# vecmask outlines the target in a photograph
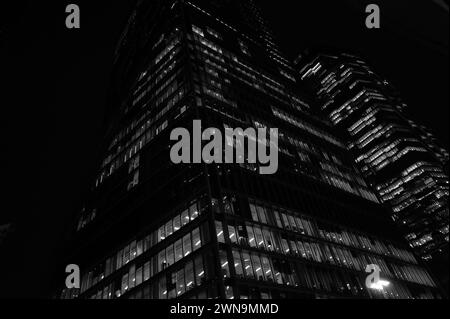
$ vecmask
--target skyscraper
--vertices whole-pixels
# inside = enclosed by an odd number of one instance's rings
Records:
[[[427,128],[413,122],[407,112],[407,106],[389,82],[378,75],[360,58],[346,54],[335,55],[321,54],[313,54],[299,60],[300,75],[305,84],[307,82],[319,99],[318,105],[320,112],[328,118],[340,133],[341,137],[349,144],[358,165],[367,179],[377,191],[381,201],[391,208],[393,220],[404,230],[405,237],[422,258],[429,261],[436,260],[435,264],[441,267],[443,282],[448,281],[449,200],[449,179],[444,167],[448,166],[449,154]]]
[[[224,1],[162,1],[139,1],[124,33],[117,51],[106,123],[105,145],[99,171],[85,205],[76,222],[76,230],[68,248],[67,263],[77,263],[83,271],[81,291],[64,289],[62,297],[109,299],[121,298],[186,299],[224,298],[233,299],[310,298],[432,298],[440,295],[434,281],[395,231],[377,197],[360,175],[349,155],[346,146],[336,137],[330,125],[309,113],[311,101],[298,87],[294,69],[278,48],[270,31],[253,1],[232,0]],[[226,146],[238,148],[246,128],[278,128],[279,169],[275,175],[260,175],[258,163],[247,161],[240,164],[174,164],[170,157],[172,130],[181,127],[193,131],[193,120],[201,120],[204,128],[244,128],[236,131],[235,138],[225,140]],[[365,282],[367,265],[376,265],[381,268],[383,278],[391,284],[383,290],[369,289]],[[267,145],[264,138],[257,143]]]

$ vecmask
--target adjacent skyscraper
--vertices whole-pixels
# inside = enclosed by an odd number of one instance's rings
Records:
[[[81,291],[63,290],[62,298],[94,298],[103,299],[130,298],[173,299],[221,298],[236,299],[304,298],[431,298],[440,296],[432,277],[420,264],[386,217],[387,213],[355,167],[346,147],[333,133],[331,126],[309,114],[310,102],[307,96],[299,91],[294,68],[280,52],[256,5],[250,0],[139,1],[118,48],[108,113],[104,152],[99,171],[84,209],[78,218],[66,262],[79,264],[83,272]],[[279,169],[275,175],[260,175],[257,163],[234,164],[173,164],[170,158],[170,136],[173,129],[181,127],[192,130],[194,120],[202,120],[203,128],[278,128]],[[380,266],[383,279],[392,283],[382,291],[366,287],[366,267],[371,264]],[[236,129],[234,138],[225,141],[229,147],[238,147],[245,132]],[[265,139],[257,142],[266,145]]]
[[[443,281],[448,283],[449,200],[449,179],[444,167],[448,165],[449,153],[441,146],[430,131],[411,120],[407,113],[407,107],[390,84],[386,80],[379,76],[362,60],[354,56],[346,54],[335,55],[317,54],[299,60],[300,76],[313,90],[319,101],[320,113],[325,115],[340,133],[341,137],[348,143],[363,174],[376,190],[382,202],[391,207],[393,220],[404,230],[405,237],[423,259],[431,261],[441,267]]]

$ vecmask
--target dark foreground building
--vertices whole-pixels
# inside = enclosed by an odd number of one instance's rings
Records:
[[[12,233],[13,229],[13,225],[11,224],[8,224],[4,225],[0,225],[0,248],[2,245],[6,240],[11,233]]]
[[[275,298],[431,298],[440,296],[435,284],[397,233],[375,195],[356,170],[344,144],[334,136],[330,126],[309,114],[309,99],[298,90],[294,70],[275,45],[272,36],[253,1],[140,1],[124,33],[118,50],[110,99],[104,153],[99,173],[77,222],[66,262],[80,265],[83,273],[81,290],[63,290],[62,298],[94,298],[101,299],[134,298],[159,299],[186,298],[270,299]],[[208,164],[173,164],[170,158],[170,136],[173,128],[184,127],[192,131],[194,119],[202,119],[203,128],[279,128],[279,169],[275,175],[260,175],[258,164],[248,162],[240,165]],[[366,267],[371,264],[379,265],[383,278],[392,284],[383,291],[366,288]],[[224,140],[228,146],[238,147],[239,140]],[[258,140],[259,144],[268,145],[266,140]]]
[[[326,116],[338,130],[342,138],[349,144],[355,159],[367,181],[375,188],[382,202],[391,208],[393,220],[402,228],[406,238],[410,244],[423,259],[428,261],[443,283],[448,286],[449,265],[448,260],[449,224],[449,179],[445,167],[448,167],[449,154],[428,129],[411,121],[407,113],[407,107],[393,87],[384,79],[378,75],[363,61],[357,57],[346,54],[336,55],[314,54],[299,60],[300,75],[304,84],[308,84],[318,98],[320,113]]]

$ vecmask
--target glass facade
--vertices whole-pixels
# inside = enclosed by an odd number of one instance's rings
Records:
[[[449,154],[428,129],[415,123],[408,118],[407,107],[389,83],[378,75],[363,61],[357,57],[346,54],[336,55],[319,54],[304,59],[299,64],[300,76],[310,87],[318,97],[317,107],[333,124],[349,144],[356,162],[363,174],[377,192],[381,201],[391,207],[393,220],[402,228],[409,243],[423,259],[431,261],[436,258],[436,263],[446,262],[444,273],[448,280],[448,270],[449,212],[448,204],[449,190],[449,179],[445,169],[449,159]]]
[[[378,198],[361,176],[344,143],[337,137],[328,123],[311,114],[311,98],[299,91],[294,68],[274,43],[272,34],[253,1],[165,1],[139,2],[127,26],[117,50],[108,118],[103,157],[86,206],[80,214],[69,249],[68,259],[77,260],[83,270],[81,291],[63,291],[62,298],[103,299],[198,299],[214,298],[231,299],[316,298],[434,298],[440,295],[434,281],[397,234]],[[178,126],[190,130],[195,119],[201,119],[205,127],[279,128],[279,171],[270,177],[258,174],[258,164],[173,164],[170,159],[170,131]],[[369,291],[365,286],[366,265],[377,263],[393,286],[384,292]]]

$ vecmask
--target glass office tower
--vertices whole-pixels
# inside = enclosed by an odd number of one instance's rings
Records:
[[[310,86],[318,98],[320,112],[325,115],[340,133],[341,137],[348,142],[357,163],[366,179],[376,190],[382,202],[392,209],[392,219],[403,229],[406,238],[410,244],[423,259],[430,261],[433,267],[438,266],[442,281],[448,285],[449,197],[449,182],[445,167],[448,167],[449,154],[426,127],[415,124],[407,114],[407,107],[393,87],[386,80],[379,76],[360,58],[346,54],[337,55],[319,54],[312,54],[299,60],[300,75],[304,83]]]
[[[345,144],[335,137],[328,124],[309,114],[311,100],[299,90],[292,64],[281,54],[254,1],[173,1],[139,1],[121,40],[117,53],[108,110],[104,155],[85,207],[78,217],[75,233],[69,245],[67,263],[79,264],[83,272],[81,290],[64,290],[61,298],[203,299],[207,298],[248,299],[305,298],[435,298],[440,294],[433,279],[398,235],[375,194],[361,177],[349,155]],[[184,127],[192,132],[193,120],[201,120],[204,128],[278,128],[279,169],[275,175],[260,175],[258,164],[173,164],[170,158],[170,134],[174,128]],[[367,289],[365,268],[376,263],[382,270],[382,276],[392,284],[383,291]],[[224,141],[231,147],[236,147],[239,138]]]

